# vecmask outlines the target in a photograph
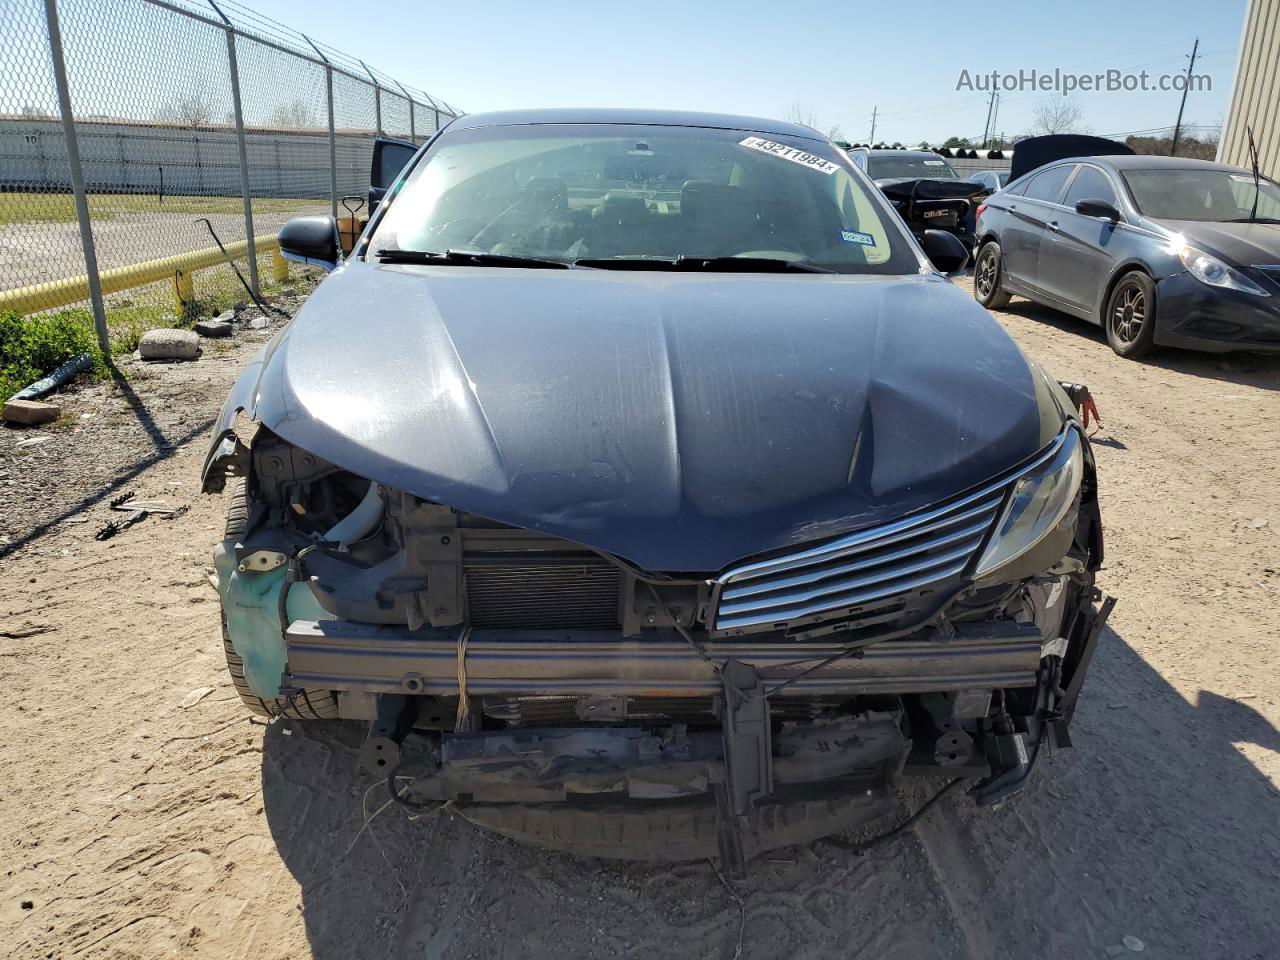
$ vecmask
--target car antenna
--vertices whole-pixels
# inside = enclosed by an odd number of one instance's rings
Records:
[[[1251,222],[1255,220],[1256,216],[1260,191],[1260,179],[1258,154],[1251,126],[1246,126],[1255,188],[1255,193],[1250,218]]]

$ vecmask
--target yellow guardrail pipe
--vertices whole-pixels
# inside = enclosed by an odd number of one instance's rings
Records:
[[[103,295],[139,286],[167,280],[173,281],[178,312],[182,312],[184,304],[194,297],[191,275],[194,271],[220,265],[227,259],[217,246],[100,272],[99,278]],[[36,284],[0,293],[0,311],[12,310],[26,314],[52,309],[89,299],[88,276],[80,276]],[[283,260],[279,253],[277,237],[273,234],[256,236],[254,240],[257,254],[272,252],[278,278]],[[247,239],[226,244],[226,254],[233,258],[246,256],[248,252]]]

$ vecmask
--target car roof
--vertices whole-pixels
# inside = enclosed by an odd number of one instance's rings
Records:
[[[946,159],[940,154],[934,151],[897,149],[868,149],[868,155],[872,157],[898,156],[902,157],[913,158]]]
[[[1136,154],[1134,155],[1110,155],[1064,158],[1054,163],[1071,163],[1087,161],[1100,161],[1117,170],[1181,169],[1218,170],[1236,173],[1250,173],[1244,167],[1191,158]]]
[[[451,123],[448,129],[461,130],[487,127],[541,124],[627,124],[731,129],[825,141],[825,137],[813,128],[787,122],[738,115],[667,110],[567,108],[499,111],[464,115]]]

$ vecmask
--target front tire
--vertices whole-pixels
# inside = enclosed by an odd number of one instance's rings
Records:
[[[990,309],[999,309],[1005,307],[1010,301],[1011,295],[1002,288],[1002,256],[999,244],[994,241],[987,241],[982,246],[975,261],[974,272],[974,298],[984,307]]]
[[[1150,353],[1154,346],[1157,303],[1154,283],[1145,272],[1132,271],[1123,276],[1110,293],[1103,318],[1103,324],[1108,343],[1116,354],[1131,359],[1137,359]]]

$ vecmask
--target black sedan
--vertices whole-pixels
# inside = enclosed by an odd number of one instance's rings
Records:
[[[1069,396],[941,271],[958,269],[968,252],[953,235],[927,230],[919,246],[883,197],[836,146],[809,128],[744,117],[634,111],[526,111],[461,117],[436,135],[401,169],[374,170],[381,201],[350,256],[340,259],[333,217],[295,218],[279,234],[284,253],[334,270],[232,389],[205,466],[205,490],[235,485],[224,541],[215,549],[228,670],[248,709],[261,715],[370,721],[362,761],[400,802],[452,809],[505,835],[601,855],[676,860],[718,855],[736,871],[749,854],[833,833],[894,810],[890,789],[905,774],[971,779],[977,803],[999,804],[1028,782],[1038,757],[1068,743],[1072,711],[1106,616],[1092,581],[1102,556],[1094,461]]]
[[[1001,307],[1014,293],[1102,325],[1112,349],[1123,357],[1138,358],[1160,345],[1212,351],[1280,350],[1280,184],[1239,167],[1191,159],[1148,156],[1093,156],[1062,160],[1038,168],[989,198],[978,211],[974,295],[985,307]]]

